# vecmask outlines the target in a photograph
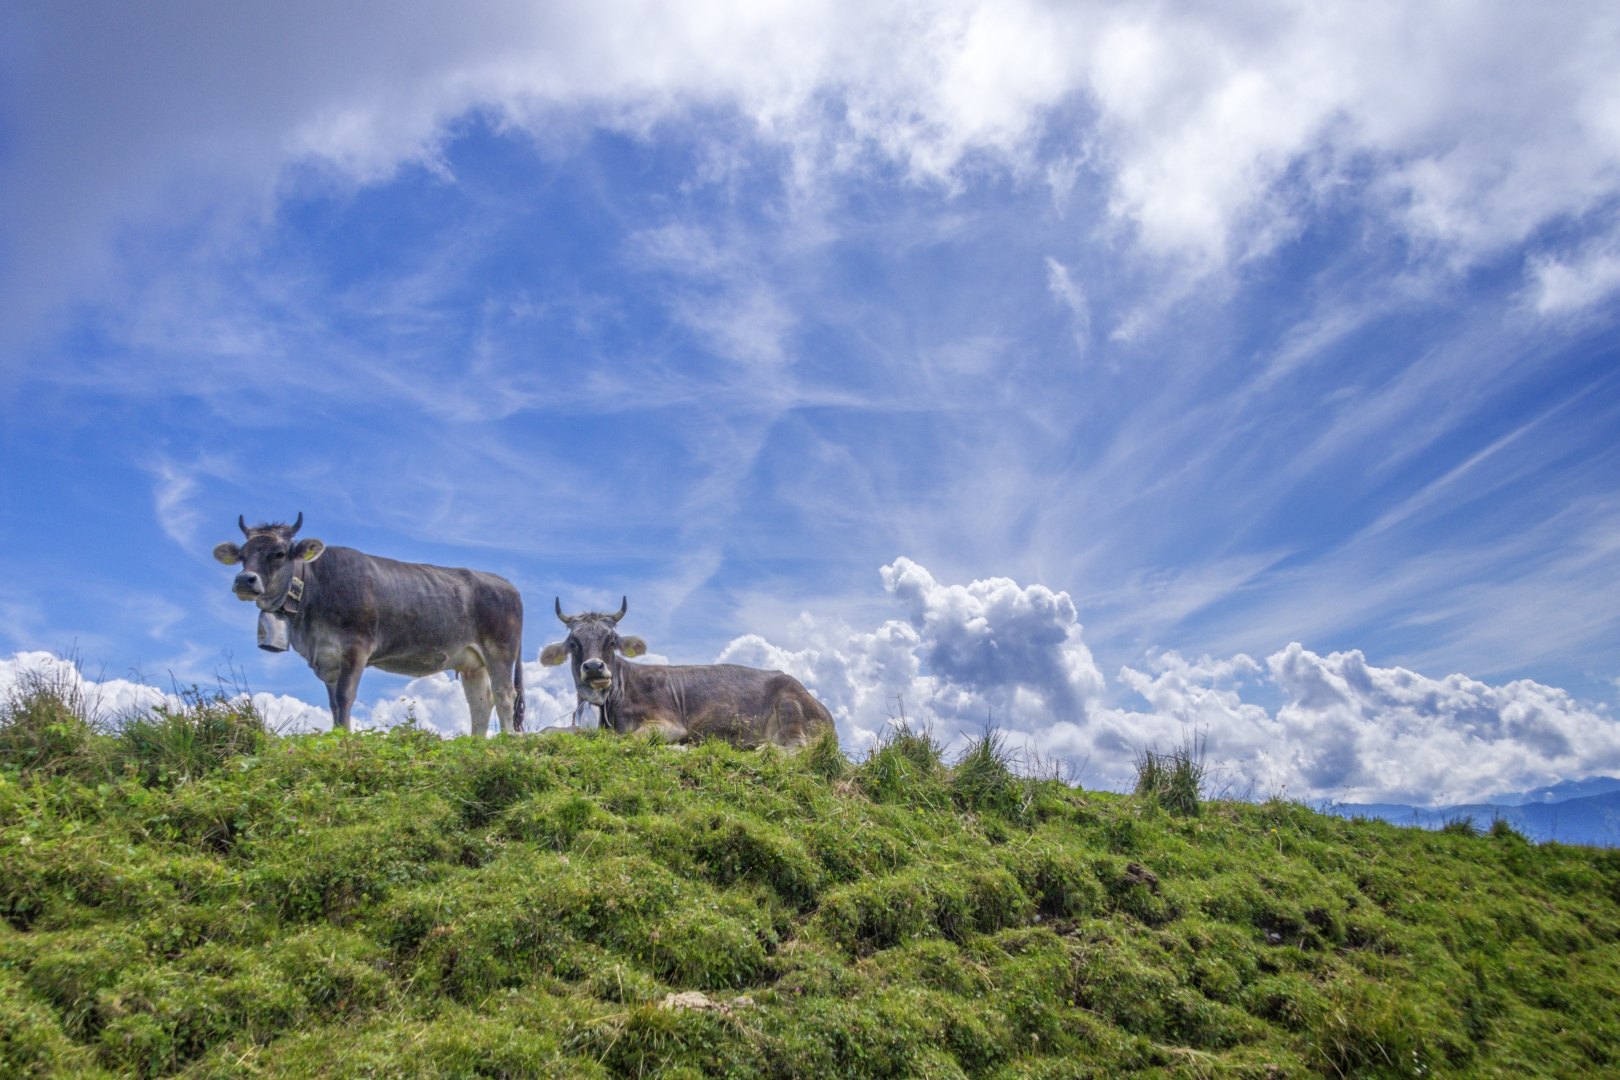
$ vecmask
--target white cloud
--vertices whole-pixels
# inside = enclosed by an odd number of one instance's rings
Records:
[[[404,722],[411,713],[421,725],[447,736],[465,735],[470,732],[470,714],[461,684],[452,672],[442,672],[428,677],[411,680],[396,697],[375,700],[369,707],[357,706],[358,726],[385,727]],[[535,661],[523,663],[525,711],[525,731],[534,732],[548,726],[570,724],[576,700],[568,666],[546,667]],[[491,713],[490,732],[498,732],[498,718]]]
[[[1128,784],[1134,757],[1146,746],[1168,749],[1195,735],[1205,739],[1208,760],[1232,780],[1251,779],[1257,791],[1353,801],[1462,802],[1620,769],[1620,722],[1576,702],[1565,691],[1526,680],[1495,687],[1457,674],[1438,681],[1400,668],[1372,668],[1359,651],[1319,656],[1294,643],[1267,658],[1264,667],[1246,655],[1189,661],[1175,652],[1150,653],[1141,669],[1121,668],[1119,682],[1148,702],[1148,711],[1132,711],[1103,705],[1104,681],[1087,650],[1068,594],[997,578],[956,587],[942,584],[910,560],[900,559],[881,571],[886,588],[908,613],[868,634],[802,616],[789,633],[798,648],[782,648],[757,635],[740,636],[724,649],[719,660],[784,670],[802,680],[833,710],[848,748],[870,746],[903,698],[909,718],[931,726],[947,746],[956,750],[990,716],[1018,742],[1084,769],[1106,787]],[[1244,688],[1261,686],[1284,699],[1275,714],[1243,697]]]
[[[1461,803],[1593,775],[1620,773],[1620,726],[1604,706],[1584,706],[1561,689],[1522,679],[1495,687],[1460,674],[1434,679],[1405,669],[1370,666],[1359,650],[1318,656],[1295,642],[1258,662],[1245,655],[1189,660],[1174,652],[1150,652],[1138,668],[1122,667],[1117,682],[1147,703],[1144,711],[1110,706],[1069,594],[1000,577],[951,586],[902,557],[880,571],[887,592],[904,613],[869,632],[804,614],[788,628],[786,647],[754,634],[735,638],[716,660],[782,670],[802,680],[833,712],[847,750],[869,747],[900,709],[956,752],[989,718],[1020,744],[1087,772],[1094,786],[1128,786],[1134,757],[1146,746],[1173,747],[1193,735],[1205,739],[1208,759],[1231,779],[1249,778],[1258,792],[1359,802]],[[420,723],[449,736],[469,731],[466,701],[455,677],[443,673],[409,682],[400,694],[356,706],[357,726],[391,726],[413,712]],[[44,652],[22,652],[0,662],[0,694],[31,668],[73,681],[107,717],[176,701],[171,694],[125,679],[85,680],[74,665]],[[524,663],[528,729],[568,722],[575,700],[569,669]],[[329,728],[329,713],[289,696],[260,693],[253,700],[272,725],[285,731]],[[1244,697],[1257,690],[1282,700],[1274,713]]]
[[[1561,260],[1551,257],[1532,259],[1529,272],[1534,282],[1534,307],[1542,315],[1558,315],[1588,307],[1620,289],[1620,251],[1612,246],[1600,246],[1577,254],[1573,259]]]
[[[328,710],[311,705],[290,695],[276,695],[261,692],[251,695],[255,707],[271,729],[279,733],[290,734],[331,729],[331,717]]]
[[[674,315],[708,344],[715,354],[743,366],[750,378],[781,381],[788,358],[784,342],[794,327],[795,316],[744,253],[689,225],[669,225],[636,238],[650,265],[670,270],[693,287],[671,298]]]
[[[1103,679],[1082,639],[1071,597],[1039,585],[1022,588],[1007,578],[991,578],[963,586],[942,584],[910,559],[902,558],[881,569],[886,590],[907,609],[907,619],[889,621],[870,633],[851,632],[841,627],[823,627],[806,614],[795,625],[800,647],[786,650],[756,635],[741,636],[723,649],[719,661],[786,670],[813,688],[835,714],[845,738],[854,746],[868,746],[902,707],[910,719],[933,727],[940,738],[953,746],[988,720],[1023,731],[1058,724],[1082,724],[1103,690]]]
[[[1294,644],[1267,659],[1273,677],[1289,698],[1276,717],[1287,732],[1293,775],[1312,792],[1348,795],[1352,801],[1368,801],[1369,796],[1457,802],[1620,769],[1620,723],[1576,703],[1565,691],[1523,679],[1494,687],[1458,674],[1437,680],[1400,668],[1372,668],[1358,650],[1320,657]]]
[[[161,706],[178,707],[183,703],[177,695],[140,682],[120,678],[106,679],[86,679],[76,663],[44,651],[22,651],[0,661],[0,698],[9,693],[20,679],[32,672],[50,682],[71,688],[79,694],[93,716],[110,722],[131,714]],[[281,731],[309,730],[330,727],[330,714],[291,696],[259,692],[251,695],[254,705],[273,729]]]
[[[920,181],[960,188],[987,161],[1037,179],[1081,158],[1108,183],[1112,216],[1148,250],[1205,270],[1268,248],[1319,201],[1358,191],[1410,238],[1460,262],[1528,237],[1543,222],[1584,212],[1612,196],[1620,163],[1620,44],[1615,23],[1594,3],[1415,5],[1390,2],[1255,2],[1206,5],[945,0],[890,6],[827,0],[772,4],[613,1],[588,6],[498,2],[469,10],[424,3],[323,5],[257,10],[192,3],[153,9],[64,4],[10,11],[8,79],[8,163],[0,181],[8,211],[8,290],[35,309],[67,280],[110,261],[114,231],[131,223],[213,212],[235,199],[264,216],[296,162],[365,184],[413,161],[442,170],[437,147],[457,119],[477,110],[551,141],[599,124],[637,132],[695,110],[734,109],[750,122],[751,136],[781,148],[798,184],[891,161]]]
[[[418,723],[445,736],[470,734],[470,713],[460,681],[449,671],[409,681],[397,696],[375,699],[369,706],[357,700],[354,723],[358,727],[389,727],[403,722],[413,714]],[[549,726],[570,724],[577,701],[569,666],[547,667],[536,661],[523,663],[525,714],[525,731],[532,733]],[[665,664],[669,660],[660,654],[648,653],[637,661],[648,664]],[[498,733],[498,718],[492,713],[490,719],[490,734]],[[330,727],[330,714],[320,709],[326,727]]]
[[[1055,258],[1048,256],[1046,262],[1048,273],[1048,289],[1056,300],[1069,310],[1073,337],[1077,349],[1082,356],[1088,351],[1091,334],[1091,320],[1090,307],[1083,289],[1073,279],[1068,269]]]
[[[22,651],[0,661],[0,700],[29,671],[78,689],[94,715],[108,721],[158,706],[180,706],[180,697],[141,682],[118,678],[86,679],[77,664],[44,651]],[[450,672],[409,681],[398,696],[355,702],[354,723],[357,728],[388,727],[405,721],[412,711],[420,724],[447,736],[464,735],[470,731],[470,717],[461,685]],[[526,729],[533,732],[552,724],[568,724],[574,705],[573,685],[566,668],[548,668],[532,661],[524,664]],[[288,733],[330,730],[331,712],[292,696],[258,692],[251,695],[254,704],[273,731]],[[499,729],[492,714],[491,731]],[[648,657],[651,662],[662,662],[662,657]]]
[[[152,469],[155,479],[153,498],[156,517],[164,532],[178,544],[189,547],[195,538],[199,517],[197,510],[189,503],[197,490],[197,483],[194,477],[178,469],[170,463],[164,462]]]
[[[155,518],[166,535],[184,548],[192,549],[197,540],[200,513],[194,503],[202,492],[204,479],[232,479],[235,471],[227,460],[211,455],[200,455],[187,463],[177,462],[160,453],[143,467],[153,478],[153,505]]]

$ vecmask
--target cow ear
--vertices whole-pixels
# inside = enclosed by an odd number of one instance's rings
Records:
[[[568,657],[568,650],[565,643],[553,643],[543,648],[539,658],[541,663],[546,666],[556,666],[562,664]]]
[[[313,538],[307,538],[300,541],[294,546],[292,551],[293,557],[302,559],[307,562],[317,560],[325,552],[325,545],[321,540]]]
[[[647,646],[644,640],[637,636],[629,636],[620,638],[620,654],[628,659],[644,655],[647,651]]]
[[[229,542],[218,544],[213,550],[213,557],[218,561],[226,565],[233,565],[241,562],[241,549],[237,544]]]

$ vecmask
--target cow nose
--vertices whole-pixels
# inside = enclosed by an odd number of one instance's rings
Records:
[[[590,675],[598,675],[604,672],[606,667],[604,661],[597,659],[591,659],[583,662],[581,666],[583,673]]]
[[[244,572],[237,575],[234,581],[233,590],[238,593],[248,593],[257,595],[263,592],[263,586],[258,573]]]

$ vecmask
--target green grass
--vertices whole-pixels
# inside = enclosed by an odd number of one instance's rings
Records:
[[[1015,776],[991,731],[952,767],[928,736],[898,729],[885,747],[857,766],[820,744],[792,758],[710,743],[685,751],[609,734],[443,741],[425,732],[277,738],[225,698],[194,693],[183,708],[100,728],[57,688],[33,686],[0,710],[0,1076],[375,1077],[1238,1077],[1605,1076],[1620,1070],[1620,854],[1526,841],[1510,828],[1425,832],[1322,816],[1294,803],[1201,802],[1095,793]],[[662,1009],[667,993],[699,989],[722,1008]]]
[[[1206,782],[1206,768],[1204,762],[1204,736],[1189,733],[1181,746],[1163,752],[1152,746],[1143,750],[1136,760],[1137,781],[1134,794],[1150,800],[1173,814],[1196,816],[1201,812],[1201,798]]]

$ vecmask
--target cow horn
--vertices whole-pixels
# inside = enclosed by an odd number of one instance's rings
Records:
[[[557,616],[565,625],[570,625],[571,617],[563,613],[560,604],[560,598],[556,598],[555,603],[555,608]]]
[[[249,530],[245,523],[245,516],[239,514],[239,526],[245,537],[250,537],[251,535]]]
[[[291,527],[287,535],[289,541],[301,529],[303,513],[300,511],[295,522]]]
[[[615,624],[623,618],[627,612],[627,596],[622,599],[621,608],[619,612],[611,617]]]

